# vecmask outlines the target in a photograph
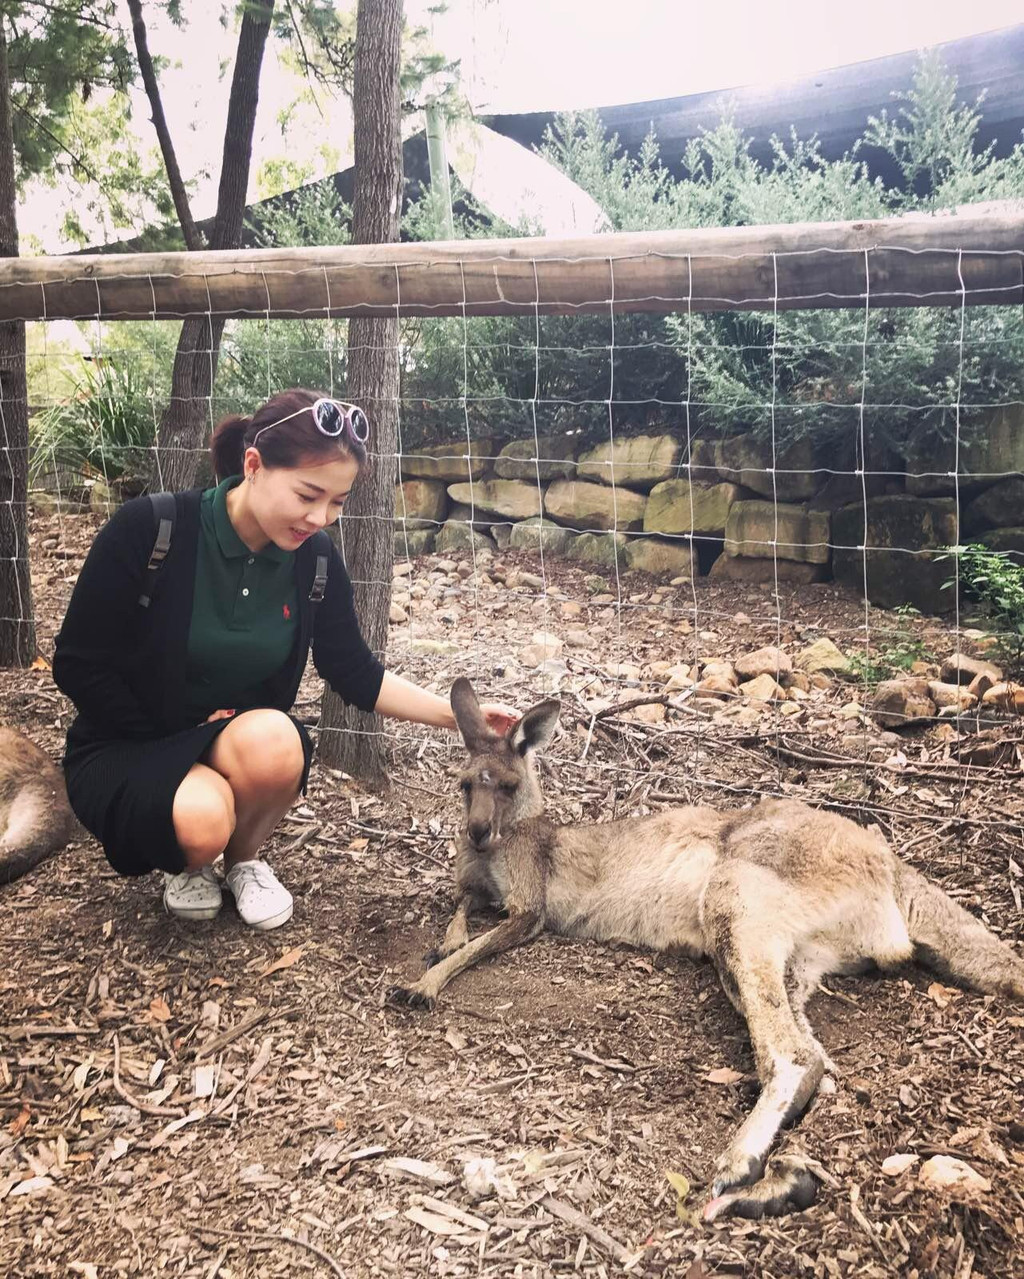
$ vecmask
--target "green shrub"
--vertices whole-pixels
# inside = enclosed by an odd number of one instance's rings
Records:
[[[156,428],[155,407],[151,388],[135,359],[114,360],[106,357],[82,362],[82,370],[69,397],[37,414],[31,425],[30,481],[35,482],[43,475],[57,470],[84,478],[116,479],[147,474]]]
[[[949,549],[956,562],[957,576],[943,585],[947,589],[953,589],[958,581],[965,598],[979,607],[980,618],[991,630],[995,643],[993,653],[1010,674],[1017,675],[1024,673],[1024,567],[1014,562],[1007,553],[997,552],[976,543]]]

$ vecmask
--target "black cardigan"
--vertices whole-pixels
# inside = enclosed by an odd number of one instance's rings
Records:
[[[201,490],[176,493],[176,515],[170,549],[158,575],[150,607],[138,604],[156,533],[153,505],[145,496],[126,503],[99,532],[80,573],[55,648],[53,671],[55,682],[79,710],[78,732],[94,738],[154,738],[193,726],[183,719],[185,662],[192,611],[200,517]],[[287,712],[294,702],[311,647],[316,669],[343,700],[369,712],[376,703],[385,670],[359,633],[350,580],[337,550],[331,543],[326,591],[320,604],[309,601],[317,554],[325,538],[310,538],[296,552],[296,571],[301,621],[291,658],[268,683],[268,705]]]

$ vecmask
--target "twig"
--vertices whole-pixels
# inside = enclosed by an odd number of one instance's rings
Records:
[[[0,1038],[15,1042],[20,1040],[33,1038],[88,1036],[98,1034],[100,1029],[66,1026],[60,1027],[34,1023],[21,1026],[0,1027]]]
[[[120,1079],[120,1050],[118,1037],[116,1032],[113,1037],[113,1054],[112,1081],[115,1092],[127,1103],[141,1112],[158,1117],[181,1118],[186,1113],[180,1108],[168,1107],[156,1105],[144,1101],[134,1096],[125,1088]]]
[[[339,1279],[346,1279],[345,1273],[335,1259],[322,1249],[313,1244],[294,1236],[269,1232],[237,1231],[202,1225],[198,1227],[199,1233],[212,1234],[219,1237],[236,1239],[244,1242],[252,1240],[262,1240],[279,1244],[283,1242],[307,1249],[327,1265]]]
[[[320,832],[320,825],[317,823],[312,823],[294,839],[278,851],[278,856],[285,855],[295,852],[301,849],[314,838]]]
[[[868,1236],[879,1253],[886,1265],[890,1265],[890,1259],[888,1253],[883,1247],[873,1227],[859,1206],[860,1188],[857,1184],[850,1189],[850,1201],[851,1213],[855,1221]]]
[[[273,1014],[277,1017],[285,1016],[291,1009],[285,1009],[276,1011],[271,1008],[264,1008],[239,1022],[213,1039],[205,1042],[196,1049],[195,1058],[197,1060],[215,1053],[256,1027]]]
[[[585,1235],[602,1248],[622,1266],[631,1261],[634,1255],[605,1231],[576,1209],[549,1194],[539,1201],[541,1206],[560,1219]]]

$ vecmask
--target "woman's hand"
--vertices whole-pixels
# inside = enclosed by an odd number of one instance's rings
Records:
[[[204,722],[211,723],[230,718],[235,715],[235,709],[219,709],[210,714]]]
[[[484,704],[480,708],[490,729],[498,735],[503,736],[517,723],[520,718],[519,712],[503,704]]]

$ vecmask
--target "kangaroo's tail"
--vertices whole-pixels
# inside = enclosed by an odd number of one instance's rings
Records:
[[[980,991],[1005,994],[1024,1001],[1024,961],[1011,947],[994,936],[983,924],[915,870],[904,863],[899,863],[896,876],[896,896],[918,958],[937,971],[951,976]]]

